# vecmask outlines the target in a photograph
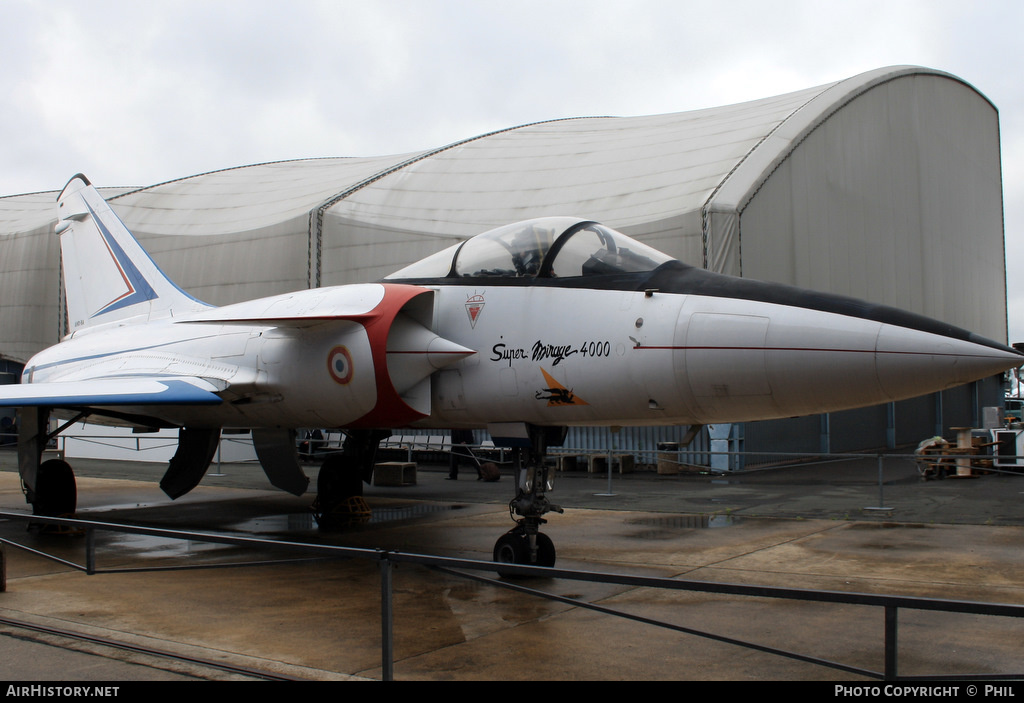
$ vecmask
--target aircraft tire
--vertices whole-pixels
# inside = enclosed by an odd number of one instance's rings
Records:
[[[536,565],[550,568],[554,566],[556,561],[556,552],[554,544],[550,537],[543,533],[538,533],[537,538],[537,560]]]
[[[513,533],[507,533],[498,539],[493,550],[493,560],[498,563],[517,564],[526,564],[528,560],[528,545],[524,535],[511,532]]]
[[[537,538],[537,559],[536,563],[531,564],[528,538],[524,533],[514,530],[500,537],[495,545],[493,552],[493,561],[500,563],[541,566],[550,568],[554,566],[556,559],[556,552],[553,542],[546,534],[538,533]],[[499,571],[499,575],[506,576],[510,575]]]
[[[317,476],[317,495],[313,505],[313,515],[320,528],[329,530],[345,528],[354,524],[363,524],[370,520],[371,512],[363,497],[363,484],[358,472],[354,470],[347,458],[341,455],[327,457]]]
[[[55,517],[74,514],[77,506],[77,492],[75,478],[72,468],[67,462],[57,459],[52,459],[44,462],[40,465],[37,474],[33,511],[35,515]]]
[[[317,487],[318,495],[330,501],[334,502],[357,496],[363,496],[363,484],[358,472],[349,467],[343,456],[333,456],[327,458],[323,463],[317,477]]]

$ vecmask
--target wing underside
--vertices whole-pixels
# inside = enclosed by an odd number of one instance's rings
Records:
[[[157,377],[133,377],[96,380],[6,385],[0,386],[0,407],[51,407],[58,408],[166,405],[218,405],[222,400],[215,392],[219,390],[216,385],[202,378],[188,377],[163,378]]]

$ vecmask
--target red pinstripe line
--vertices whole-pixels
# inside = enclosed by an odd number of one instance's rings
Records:
[[[940,352],[856,349],[814,348],[784,347],[739,347],[705,346],[637,346],[633,350],[695,350],[718,351],[802,351],[806,352],[855,353],[942,356],[957,357],[967,356],[985,358],[993,357],[996,355]]]

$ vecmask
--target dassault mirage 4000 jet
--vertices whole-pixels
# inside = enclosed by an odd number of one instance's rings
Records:
[[[926,317],[828,294],[715,274],[689,266],[595,222],[565,217],[531,220],[488,231],[401,270],[379,283],[312,289],[221,307],[211,307],[185,294],[160,270],[84,176],[73,177],[58,197],[58,220],[70,334],[29,361],[18,386],[0,386],[0,405],[20,407],[19,464],[27,499],[41,515],[74,510],[74,476],[63,460],[40,461],[49,433],[49,416],[146,428],[179,428],[179,446],[160,485],[173,499],[196,487],[211,461],[223,428],[250,428],[259,459],[273,485],[299,495],[309,484],[296,454],[296,428],[344,428],[343,452],[328,458],[319,472],[315,510],[325,521],[369,479],[378,442],[395,428],[487,428],[498,442],[526,446],[528,457],[510,506],[518,524],[497,541],[497,561],[552,565],[556,550],[540,529],[547,512],[560,509],[549,502],[544,452],[564,439],[566,426],[683,425],[789,417],[884,403],[956,386],[1019,366],[1024,358],[1012,349]]]

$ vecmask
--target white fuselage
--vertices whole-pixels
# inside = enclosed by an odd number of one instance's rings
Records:
[[[757,301],[678,294],[538,288],[496,288],[484,291],[449,286],[438,291],[438,334],[479,353],[437,373],[432,421],[436,426],[512,421],[565,425],[662,425],[767,419],[831,411],[893,401],[969,382],[983,366],[997,374],[1006,363],[1003,352],[938,335],[843,315]],[[485,304],[472,326],[463,303],[472,295],[481,295]],[[544,372],[566,390],[553,393]]]
[[[173,425],[217,427],[344,427],[362,423],[380,427],[483,427],[490,423],[525,422],[543,425],[667,425],[778,418],[883,403],[950,387],[1006,368],[1005,354],[997,350],[929,333],[838,314],[763,302],[697,295],[527,286],[428,286],[433,293],[432,331],[440,338],[477,352],[429,369],[429,410],[409,416],[381,393],[382,366],[397,387],[403,366],[423,358],[429,350],[398,349],[394,335],[350,318],[378,307],[388,285],[371,284],[304,291],[215,309],[186,318],[88,329],[35,356],[26,368],[25,381],[39,383],[139,377],[199,377],[225,388],[220,405],[119,408],[121,414],[157,417]],[[321,313],[296,325],[303,311],[315,309]],[[350,319],[328,319],[332,310],[344,310]]]

